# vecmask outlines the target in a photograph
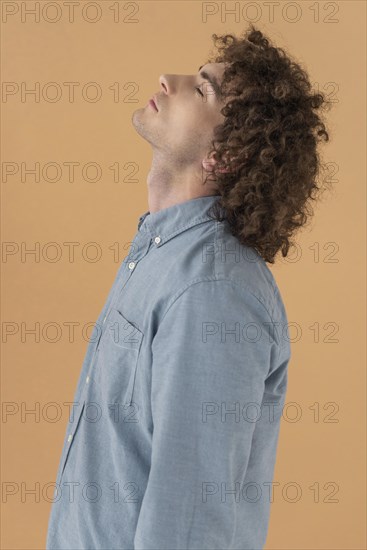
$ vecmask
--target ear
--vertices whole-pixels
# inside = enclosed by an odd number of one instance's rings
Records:
[[[202,165],[205,170],[211,172],[213,172],[214,166],[216,165],[216,161],[215,161],[212,156],[210,159],[206,158],[202,160]],[[233,170],[226,168],[220,168],[219,167],[218,172],[223,173],[231,173]],[[236,168],[236,166],[233,167]]]

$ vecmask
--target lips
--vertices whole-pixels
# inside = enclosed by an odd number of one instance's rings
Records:
[[[156,98],[154,95],[150,100],[150,102],[152,105],[156,110],[158,113],[158,110]]]

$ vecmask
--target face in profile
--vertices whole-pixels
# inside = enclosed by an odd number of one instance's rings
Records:
[[[185,167],[197,164],[200,168],[202,159],[206,156],[213,138],[213,129],[224,121],[224,117],[220,112],[224,105],[219,93],[219,88],[225,67],[224,63],[207,63],[199,68],[197,73],[188,75],[172,74],[164,74],[159,77],[160,89],[151,95],[152,101],[148,101],[145,107],[135,110],[132,117],[132,123],[139,134],[152,145],[154,152],[158,153],[177,166]]]

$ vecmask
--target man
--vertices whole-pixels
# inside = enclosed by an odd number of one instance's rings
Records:
[[[235,46],[228,46],[223,61],[205,64],[195,75],[162,75],[159,79],[160,89],[146,106],[134,112],[132,121],[139,134],[152,145],[153,159],[147,182],[149,210],[140,216],[130,255],[121,264],[87,350],[76,392],[74,414],[68,425],[57,477],[57,486],[49,526],[46,549],[170,549],[262,549],[267,537],[274,466],[282,411],[286,393],[290,352],[285,308],[273,275],[266,265],[280,248],[286,249],[291,225],[290,204],[303,206],[301,191],[276,174],[291,174],[286,155],[299,154],[284,147],[284,133],[277,134],[273,145],[269,130],[259,151],[260,136],[253,142],[255,106],[266,86],[258,79],[251,105],[243,95],[256,85],[245,65],[246,53],[262,67],[266,55],[273,55],[262,34],[252,28],[249,34]],[[282,76],[292,94],[297,81],[290,69]],[[293,165],[294,175],[304,176],[310,166]],[[282,132],[282,117],[293,107],[285,103],[277,121]],[[272,81],[280,102],[285,100],[279,82]],[[215,135],[218,155],[209,154]],[[239,79],[247,74],[249,90]],[[303,141],[305,153],[312,151],[308,141]],[[267,147],[273,149],[273,164]],[[248,119],[236,115],[248,112]]]

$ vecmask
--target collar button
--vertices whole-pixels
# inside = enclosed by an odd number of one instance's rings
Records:
[[[155,237],[154,241],[157,245],[158,244],[161,242],[161,239],[158,235],[157,237]]]

